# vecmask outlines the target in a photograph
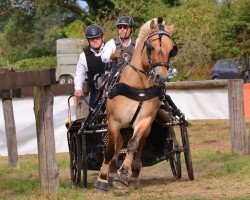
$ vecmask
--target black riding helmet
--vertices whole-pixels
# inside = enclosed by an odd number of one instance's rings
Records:
[[[134,22],[132,18],[128,16],[121,16],[118,20],[116,24],[117,26],[120,25],[127,25],[131,27],[134,27]]]
[[[93,25],[89,25],[85,30],[85,36],[87,39],[96,38],[102,36],[104,33],[103,29],[102,28],[102,27],[97,24],[91,24]]]

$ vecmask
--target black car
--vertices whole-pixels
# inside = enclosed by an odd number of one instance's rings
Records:
[[[237,61],[224,59],[221,59],[216,62],[211,72],[211,78],[212,80],[217,79],[241,79],[241,77],[244,81],[245,82],[249,82],[247,81],[249,78],[249,71],[245,69],[244,65]]]

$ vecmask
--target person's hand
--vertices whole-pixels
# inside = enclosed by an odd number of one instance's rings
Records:
[[[80,97],[84,95],[83,94],[82,90],[75,90],[74,94],[76,97]]]
[[[122,53],[120,49],[118,50],[116,50],[111,54],[110,59],[113,60],[113,59],[122,57]]]

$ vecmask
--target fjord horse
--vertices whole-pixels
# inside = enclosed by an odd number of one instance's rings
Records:
[[[165,91],[163,86],[167,78],[167,73],[169,65],[169,58],[174,46],[174,43],[170,35],[172,30],[166,29],[167,27],[152,20],[149,27],[142,35],[138,42],[131,60],[121,71],[117,84],[113,85],[110,90],[116,88],[115,96],[109,95],[106,104],[106,108],[108,123],[108,142],[104,154],[104,160],[101,169],[100,175],[95,184],[94,187],[101,190],[108,190],[108,185],[111,184],[115,187],[121,189],[128,187],[130,181],[139,184],[139,174],[142,166],[141,159],[141,155],[146,139],[150,132],[151,127],[161,103],[161,96]],[[127,145],[127,153],[123,163],[118,170],[117,163],[118,156],[123,146],[123,140],[120,129],[130,127],[134,130],[132,136]],[[131,178],[129,180],[129,171],[132,170]],[[170,26],[169,29],[174,28]]]

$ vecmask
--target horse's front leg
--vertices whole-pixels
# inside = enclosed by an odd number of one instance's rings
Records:
[[[119,155],[120,155],[121,150],[123,146],[123,139],[120,133],[118,133],[117,138],[117,140],[115,146],[115,153],[111,161],[110,160],[109,169],[109,184],[112,185],[113,183],[113,178],[117,175],[118,165],[117,163]]]
[[[108,130],[108,141],[107,145],[105,149],[104,155],[104,159],[102,165],[99,177],[94,185],[94,187],[98,189],[107,191],[109,188],[108,180],[109,174],[109,164],[113,157],[115,153],[115,145],[117,138],[117,128],[113,122],[109,121]]]
[[[118,175],[115,177],[114,178],[113,182],[113,186],[119,189],[124,189],[128,187],[129,183],[129,171],[131,168],[133,158],[138,149],[138,146],[142,137],[147,137],[148,133],[149,135],[150,127],[148,123],[142,123],[134,129],[134,132],[132,137],[129,141],[127,147],[127,153],[124,161],[122,165],[118,171]]]
[[[140,140],[140,142],[135,155],[133,164],[132,165],[132,170],[131,168],[132,174],[130,180],[131,187],[136,188],[138,188],[140,185],[139,176],[142,166],[141,157],[143,148],[146,141],[146,137],[142,137]]]

